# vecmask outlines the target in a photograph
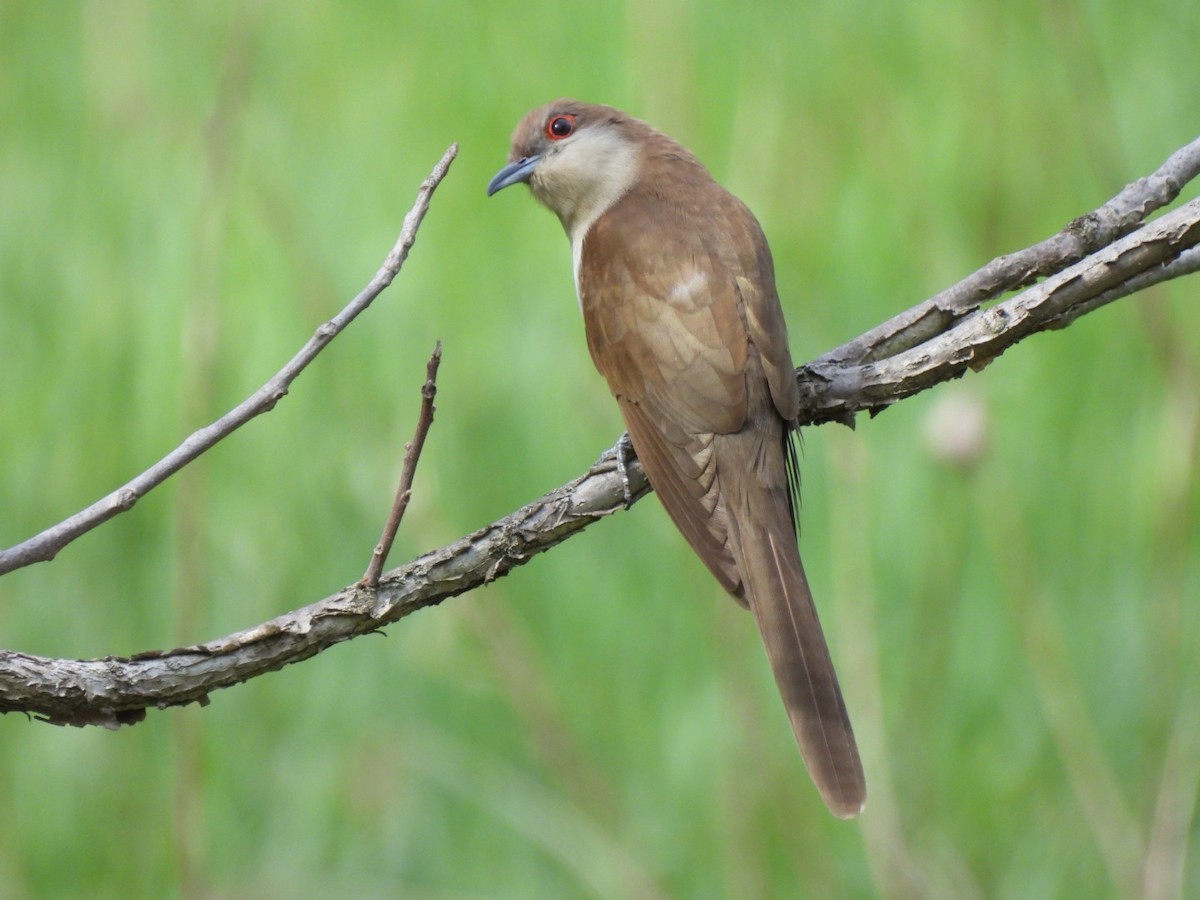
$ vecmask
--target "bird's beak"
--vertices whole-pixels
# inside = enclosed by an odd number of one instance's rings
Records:
[[[498,172],[489,183],[487,187],[487,196],[491,196],[502,189],[517,183],[528,182],[540,160],[540,154],[518,160],[507,165]]]

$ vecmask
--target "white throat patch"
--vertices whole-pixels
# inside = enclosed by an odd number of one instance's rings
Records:
[[[614,128],[601,126],[579,131],[572,139],[542,160],[530,182],[535,197],[558,215],[571,242],[574,280],[579,301],[579,271],[584,240],[593,223],[630,189],[639,175],[640,161],[637,147]]]

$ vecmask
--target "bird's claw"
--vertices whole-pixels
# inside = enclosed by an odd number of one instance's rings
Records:
[[[615,460],[617,470],[620,476],[625,508],[629,509],[633,505],[634,499],[628,475],[628,460],[636,455],[628,433],[623,433],[615,445]]]

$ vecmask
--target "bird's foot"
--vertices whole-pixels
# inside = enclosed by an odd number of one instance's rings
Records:
[[[615,459],[617,470],[620,476],[621,480],[625,508],[628,509],[633,505],[634,499],[628,475],[628,462],[636,455],[628,433],[623,433],[615,445]]]

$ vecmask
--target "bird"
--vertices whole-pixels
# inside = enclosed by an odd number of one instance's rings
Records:
[[[508,162],[487,185],[487,195],[524,182],[536,200],[557,215],[570,241],[574,281],[590,355],[616,399],[634,452],[670,518],[721,586],[753,614],[806,767],[822,799],[835,817],[850,818],[861,812],[866,802],[865,777],[854,734],[802,563],[798,545],[799,469],[797,443],[800,396],[776,285],[772,255],[760,225],[747,206],[720,185],[692,152],[645,122],[609,106],[560,99],[527,112],[513,132]]]

